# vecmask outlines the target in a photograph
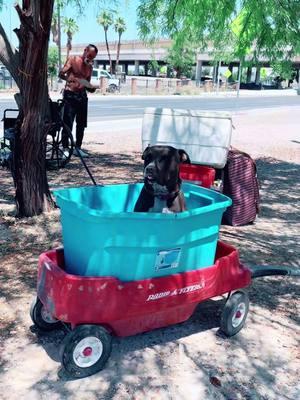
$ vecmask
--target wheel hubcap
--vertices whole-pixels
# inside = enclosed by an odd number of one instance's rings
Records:
[[[75,363],[79,367],[84,368],[89,367],[93,365],[101,358],[103,351],[103,346],[101,341],[99,338],[92,336],[83,339],[78,343],[74,349],[73,354],[73,359]]]
[[[52,324],[57,322],[58,320],[53,317],[50,312],[49,313],[45,307],[42,307],[41,312],[42,319],[47,323]]]
[[[242,322],[246,312],[246,307],[245,303],[240,303],[237,307],[234,314],[232,318],[232,326],[235,328],[239,326]]]
[[[83,355],[86,357],[88,357],[92,355],[92,351],[93,352],[91,347],[86,347],[83,351]]]

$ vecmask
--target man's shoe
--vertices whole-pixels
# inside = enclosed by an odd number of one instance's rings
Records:
[[[63,151],[62,159],[65,160],[67,160],[69,158],[70,154],[70,152],[69,148],[64,148]]]
[[[87,153],[82,150],[77,148],[76,150],[75,148],[74,154],[75,156],[79,156],[78,153],[79,152],[81,157],[84,158],[88,158],[89,156]]]

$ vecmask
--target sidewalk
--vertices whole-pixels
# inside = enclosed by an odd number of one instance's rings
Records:
[[[119,94],[108,94],[102,95],[99,93],[89,94],[89,98],[94,100],[98,100],[100,101],[108,98],[113,99],[117,99],[138,98],[162,98],[162,97],[167,99],[176,97],[185,98],[210,98],[217,97],[215,98],[237,97],[237,91],[227,92],[223,92],[217,92],[204,93],[200,95],[126,95],[121,93]],[[262,97],[293,96],[297,96],[297,89],[284,89],[282,90],[262,90],[258,91],[254,90],[240,90],[239,96],[244,98],[245,97]],[[0,101],[5,100],[10,100],[14,98],[14,93],[0,90]],[[50,91],[49,94],[51,99],[55,100],[62,97],[61,93],[57,91]]]
[[[299,140],[299,130],[297,129],[300,112],[300,106],[294,108],[285,107],[256,110],[244,110],[232,114],[233,127],[232,134],[232,146],[236,147],[251,154],[254,158],[267,156],[270,150],[273,157],[289,162],[292,158],[295,162],[300,163]],[[86,130],[83,146],[90,150],[95,150],[101,153],[108,153],[112,154],[116,152],[116,144],[119,152],[126,152],[130,151],[140,153],[142,150],[141,140],[142,128],[142,118],[133,118],[129,119],[102,121],[90,121]]]

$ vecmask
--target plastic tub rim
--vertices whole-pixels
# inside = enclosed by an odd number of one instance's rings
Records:
[[[219,193],[215,193],[222,196],[224,200],[220,202],[212,202],[211,204],[177,213],[145,212],[133,212],[135,211],[121,212],[102,211],[99,209],[93,209],[70,199],[58,192],[71,189],[83,189],[87,188],[92,190],[95,186],[88,186],[64,188],[52,191],[56,198],[56,202],[60,205],[64,202],[72,203],[72,208],[83,212],[92,217],[98,217],[111,219],[117,217],[123,219],[133,218],[136,219],[179,219],[186,219],[198,215],[211,212],[229,207],[232,203],[232,200],[227,196]],[[204,193],[211,193],[213,190],[201,187],[201,191],[203,191],[203,198],[211,198]],[[105,187],[111,186],[134,185],[143,185],[143,183],[139,183],[119,184],[108,185]],[[198,191],[200,186],[190,183],[183,182],[183,187],[188,186],[197,188]],[[189,193],[195,193],[192,189]],[[195,194],[198,194],[196,190]]]

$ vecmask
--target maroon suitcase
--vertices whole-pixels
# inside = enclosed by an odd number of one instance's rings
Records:
[[[229,150],[227,162],[224,168],[223,185],[223,193],[232,199],[232,205],[226,211],[223,216],[223,223],[235,226],[239,226],[251,223],[254,221],[259,211],[259,189],[256,166],[255,162],[248,154],[235,149]]]

